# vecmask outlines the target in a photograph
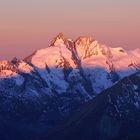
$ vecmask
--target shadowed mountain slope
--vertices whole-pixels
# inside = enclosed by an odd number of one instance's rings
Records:
[[[108,140],[118,140],[116,139],[125,140],[130,140],[139,139],[140,137],[140,73],[136,73],[136,74],[130,76],[123,79],[115,85],[112,87],[104,91],[94,99],[86,105],[80,108],[77,112],[64,122],[64,124],[59,126],[51,132],[49,136],[45,139],[50,140],[54,140],[58,139],[65,140],[65,139],[69,140],[73,139],[74,140]]]

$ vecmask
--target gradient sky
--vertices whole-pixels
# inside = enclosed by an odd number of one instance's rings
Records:
[[[140,48],[140,0],[0,0],[0,59],[10,59],[15,56],[22,58],[30,54],[35,50],[47,47],[53,37],[57,35],[59,32],[63,32],[67,37],[75,39],[79,36],[83,35],[87,35],[92,36],[100,42],[113,47],[122,47],[128,49]]]

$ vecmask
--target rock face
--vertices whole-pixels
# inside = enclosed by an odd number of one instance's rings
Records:
[[[61,120],[62,120],[75,110],[82,104],[92,99],[103,91],[110,87],[114,85],[120,80],[125,77],[137,72],[140,68],[140,50],[138,49],[131,51],[126,51],[121,48],[111,48],[103,45],[99,43],[94,39],[90,37],[80,37],[75,41],[68,39],[61,33],[53,39],[50,46],[44,49],[38,50],[28,57],[22,60],[15,58],[11,61],[1,61],[0,64],[0,111],[0,115],[2,119],[8,119],[11,115],[10,119],[29,120],[37,119],[45,122],[47,129],[54,126]]]
[[[73,139],[74,140],[85,140],[87,139],[92,140],[90,139],[99,140],[107,140],[128,139],[126,140],[140,139],[140,73],[136,73],[136,74],[130,76],[123,79],[117,83],[117,84],[110,88],[104,91],[94,99],[86,105],[82,107],[63,124],[65,125],[61,125],[52,131],[48,137],[46,137],[47,140],[54,140],[58,139],[65,140],[65,139],[69,140]],[[45,140],[45,138],[42,138],[43,139]]]

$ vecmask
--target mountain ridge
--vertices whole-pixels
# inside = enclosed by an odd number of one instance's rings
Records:
[[[68,81],[70,77],[78,74],[86,83],[86,78],[91,80],[88,80],[91,86],[90,89],[95,91],[96,93],[100,93],[102,88],[105,89],[109,87],[109,85],[105,85],[106,82],[111,84],[110,86],[116,81],[135,72],[140,69],[140,50],[138,49],[131,51],[126,51],[121,48],[111,48],[103,45],[99,43],[91,37],[80,37],[74,41],[66,38],[63,33],[59,33],[52,41],[50,46],[46,48],[35,51],[34,53],[22,60],[18,60],[17,57],[10,61],[5,61],[5,68],[9,66],[14,67],[16,72],[22,73],[29,73],[33,71],[36,71],[48,85],[51,85],[48,79],[49,75],[54,76],[57,81],[63,81],[62,84],[66,87]],[[0,67],[4,67],[3,62],[4,61],[0,61]],[[102,83],[97,79],[101,79],[101,81],[107,81]],[[57,76],[57,71],[61,76]],[[60,84],[55,83],[56,86],[59,86]],[[112,80],[108,80],[109,76]],[[59,88],[63,90],[63,86]],[[50,69],[53,69],[52,74]],[[91,72],[90,69],[94,69]],[[45,72],[41,72],[42,69]],[[89,78],[88,75],[92,76]],[[96,75],[93,74],[94,71]],[[96,84],[94,84],[97,83],[97,87]]]
[[[50,45],[44,49],[37,50],[32,54],[24,59],[19,59],[15,58],[10,61],[0,61],[0,115],[0,119],[6,124],[0,125],[1,129],[7,127],[7,124],[11,124],[10,129],[18,131],[18,126],[24,123],[26,124],[27,131],[23,130],[31,135],[32,131],[36,132],[38,128],[47,133],[49,129],[57,125],[61,121],[75,111],[82,105],[90,101],[100,94],[105,90],[115,85],[125,77],[132,75],[140,70],[140,51],[139,49],[132,51],[126,51],[121,48],[111,48],[106,46],[99,43],[94,39],[90,37],[80,37],[75,41],[66,38],[63,34],[60,34],[54,38]],[[35,127],[34,131],[29,125],[36,125],[41,127]],[[34,124],[33,120],[39,120]],[[19,124],[16,127],[15,123]],[[26,122],[30,122],[29,124]]]

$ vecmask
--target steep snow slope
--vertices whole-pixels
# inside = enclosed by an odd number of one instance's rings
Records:
[[[65,44],[64,43],[62,39],[58,39],[54,44],[55,45],[48,48],[37,51],[35,55],[32,58],[31,62],[35,67],[35,68],[39,73],[44,80],[46,81],[50,88],[55,88],[53,87],[54,85],[57,89],[58,87],[58,93],[61,93],[66,92],[67,88],[68,88],[68,84],[65,78],[65,71],[68,69],[75,69],[76,67],[73,60],[72,59],[72,55],[71,51],[67,49]]]
[[[63,140],[67,139],[68,140],[74,139],[72,140],[85,140],[87,139],[92,140],[90,139],[99,140],[106,140],[110,139],[112,140],[123,139],[132,140],[136,139],[136,140],[140,139],[140,77],[140,73],[136,73],[121,80],[115,85],[108,89],[104,91],[90,102],[83,106],[79,109],[71,116],[65,121],[63,125],[58,125],[48,136],[48,137],[41,136],[39,137],[43,140],[47,139],[48,140],[55,140],[59,139]]]
[[[85,75],[87,76],[87,78],[91,80],[92,86],[94,90],[96,93],[100,93],[103,90],[111,86],[112,86],[113,83],[124,77],[136,72],[139,69],[140,61],[139,49],[136,49],[138,50],[128,52],[121,48],[111,48],[104,45],[100,44],[95,40],[89,37],[80,37],[75,43],[75,48],[78,56],[81,61],[81,66],[83,67]]]

